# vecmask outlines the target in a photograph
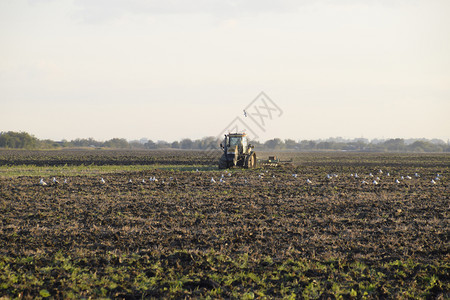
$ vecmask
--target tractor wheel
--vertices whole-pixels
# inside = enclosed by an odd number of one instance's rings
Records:
[[[251,155],[247,157],[245,164],[245,168],[255,168],[256,166],[256,154],[255,153],[251,154]]]
[[[254,152],[251,156],[251,161],[249,162],[251,162],[249,166],[251,168],[255,168],[257,164],[257,160],[256,155]]]
[[[225,154],[223,154],[220,159],[219,162],[219,169],[226,169],[228,167],[227,160]]]

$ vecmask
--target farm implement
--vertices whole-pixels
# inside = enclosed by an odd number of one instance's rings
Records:
[[[269,156],[268,160],[258,159],[258,164],[261,166],[268,166],[275,167],[283,165],[291,164],[293,161],[292,159],[288,160],[281,160],[276,156]]]

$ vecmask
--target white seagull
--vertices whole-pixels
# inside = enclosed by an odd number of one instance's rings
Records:
[[[58,184],[59,182],[54,176],[52,180],[54,184]]]
[[[293,174],[291,175],[295,178],[297,178],[297,174]]]
[[[39,184],[39,185],[44,186],[48,185],[47,184],[41,177]]]
[[[373,180],[373,184],[376,185],[379,183],[375,180]]]
[[[436,184],[436,183],[432,178],[431,182],[432,184]]]
[[[312,184],[312,181],[309,179],[306,180],[307,184]]]
[[[400,182],[397,178],[395,181],[396,184],[399,184]]]
[[[415,174],[415,178],[416,176],[417,178],[421,176],[416,172]]]
[[[106,183],[104,179],[103,180],[103,176],[100,180],[101,185],[102,184],[105,184]]]
[[[216,182],[213,177],[211,179],[211,183],[215,183]]]

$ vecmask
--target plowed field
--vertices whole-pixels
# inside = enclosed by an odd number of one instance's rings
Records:
[[[223,171],[211,170],[200,152],[173,153],[151,152],[97,152],[97,161],[85,160],[93,151],[60,154],[27,152],[0,152],[0,161],[4,166],[25,165],[54,167],[54,176],[1,176],[0,181],[0,296],[29,298],[46,297],[60,298],[101,297],[134,299],[139,298],[283,298],[392,298],[445,298],[450,296],[449,214],[450,210],[449,187],[450,155],[355,154],[337,153],[290,153],[281,155],[294,159],[294,164],[281,167]],[[65,176],[57,165],[92,165],[100,161],[100,165],[128,165],[130,161],[157,165],[154,169],[148,170]],[[190,162],[205,166],[188,171],[175,166],[189,166]],[[164,165],[175,165],[170,168],[158,168],[158,160]],[[39,184],[41,178],[46,182],[45,186]]]

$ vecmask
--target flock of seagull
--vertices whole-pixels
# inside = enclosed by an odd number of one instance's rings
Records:
[[[363,177],[361,184],[366,185],[370,184],[371,181],[372,185],[377,185],[383,180],[379,177],[385,173],[381,170],[378,170],[378,174],[375,175],[371,173],[365,176],[361,176],[356,173],[349,174],[351,175],[349,176],[357,180],[361,177]],[[406,175],[395,179],[394,183],[399,184],[405,181],[411,180],[413,177]],[[219,183],[225,183],[226,176],[231,177],[233,174],[225,170],[225,174],[221,174],[221,176],[218,180]],[[333,174],[327,174],[324,178],[329,182],[333,182],[333,179],[339,177],[339,174],[331,173]],[[442,175],[438,173],[430,182],[433,185],[438,184],[436,183],[442,179]],[[56,185],[61,183],[54,176],[51,181],[52,185]],[[41,177],[38,185],[45,186],[49,185]],[[158,182],[158,180],[154,175],[147,180],[150,182]],[[266,174],[262,173],[258,173],[258,179],[263,179]],[[305,184],[311,185],[314,183],[308,177]],[[100,184],[106,184],[105,180],[102,176],[99,181]],[[210,182],[213,184],[218,182],[212,176]],[[420,174],[416,173],[414,175],[415,178],[421,178]],[[296,179],[299,176],[295,173],[291,176]],[[387,177],[392,177],[388,171],[385,175]],[[64,178],[63,184],[67,184],[68,180]],[[169,181],[174,181],[173,177],[169,177]],[[146,183],[146,179],[142,179],[141,183]],[[133,183],[132,179],[129,179],[128,183]],[[248,183],[248,179],[244,179],[244,183]],[[160,182],[164,185],[164,179]],[[271,176],[275,179],[275,174]],[[198,168],[195,172],[199,172]]]

